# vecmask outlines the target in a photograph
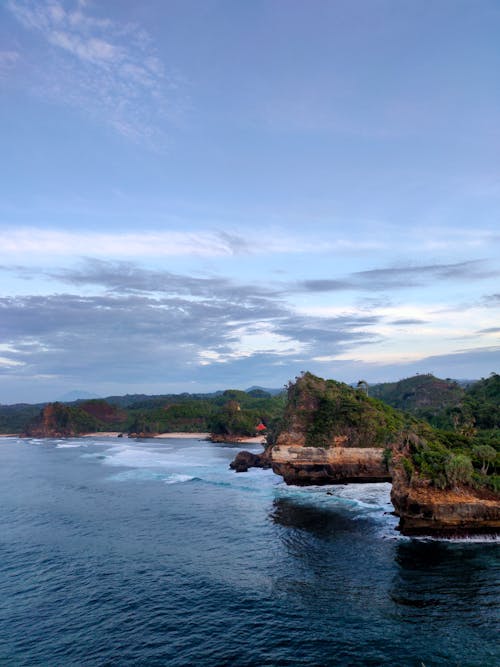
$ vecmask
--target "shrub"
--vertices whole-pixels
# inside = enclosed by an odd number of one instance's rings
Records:
[[[403,456],[402,460],[402,464],[408,480],[410,481],[412,477],[415,470],[413,462],[409,459]]]
[[[450,455],[445,464],[445,472],[448,482],[452,487],[461,484],[467,484],[471,482],[473,473],[473,468],[471,460],[468,456],[461,454]]]

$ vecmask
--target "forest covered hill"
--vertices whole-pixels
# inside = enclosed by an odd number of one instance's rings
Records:
[[[269,428],[282,416],[286,401],[286,392],[272,393],[257,387],[244,391],[233,389],[205,394],[128,395],[76,401],[69,403],[0,405],[0,433],[34,433],[42,424],[45,405],[58,405],[51,413],[51,419],[58,418],[61,433],[78,434],[90,431],[116,431],[149,435],[172,431],[195,432],[210,432],[221,435],[254,435],[259,424]],[[498,441],[500,437],[500,375],[494,373],[465,387],[453,380],[437,378],[431,375],[417,375],[397,382],[369,385],[361,381],[357,391],[366,392],[369,396],[428,423],[434,427],[466,437],[476,437],[487,443]]]

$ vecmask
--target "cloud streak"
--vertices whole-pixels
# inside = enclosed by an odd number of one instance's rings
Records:
[[[29,32],[38,34],[45,45],[43,67],[33,62],[33,89],[38,95],[81,109],[94,119],[107,123],[122,135],[137,141],[157,143],[162,140],[162,126],[165,121],[173,120],[182,105],[179,90],[179,78],[166,71],[153,46],[147,33],[135,24],[120,24],[107,18],[93,16],[84,2],[57,1],[9,0],[6,6],[21,25]]]
[[[48,230],[33,228],[10,229],[3,230],[0,234],[0,253],[7,256],[18,255],[79,256],[90,255],[100,257],[156,257],[189,256],[210,257],[227,256],[249,251],[247,242],[238,236],[216,231],[196,232],[162,231],[157,232],[101,233],[96,232]]]
[[[454,280],[478,280],[485,279],[500,275],[500,271],[489,269],[486,260],[475,260],[449,264],[437,264],[418,266],[392,267],[367,270],[353,273],[342,279],[315,279],[307,280],[297,283],[297,290],[311,293],[334,292],[348,290],[360,290],[373,291],[390,290],[423,286],[433,281]]]

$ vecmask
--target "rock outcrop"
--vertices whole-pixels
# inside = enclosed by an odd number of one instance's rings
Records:
[[[391,500],[397,514],[400,518],[399,530],[406,535],[429,535],[450,536],[500,532],[500,503],[497,495],[490,491],[473,489],[465,486],[451,489],[437,489],[427,480],[422,479],[410,481],[402,468],[395,467],[393,471],[393,483],[391,493]]]
[[[288,401],[282,420],[269,432],[267,448],[260,456],[245,452],[239,454],[231,466],[240,472],[254,466],[270,465],[275,473],[282,476],[286,483],[303,486],[335,483],[393,481],[391,500],[400,521],[399,529],[405,534],[472,534],[484,532],[493,533],[500,531],[500,496],[495,490],[495,477],[488,475],[475,452],[474,443],[464,435],[437,431],[425,423],[383,404],[344,384],[322,379],[306,373],[288,388]]]
[[[275,473],[282,476],[286,483],[301,486],[313,484],[318,485],[353,482],[384,482],[392,480],[384,458],[384,451],[380,448],[354,448],[335,446],[328,449],[312,447],[277,445],[269,449],[270,465]]]
[[[82,409],[75,407],[71,407],[58,402],[47,404],[43,409],[38,417],[34,418],[28,425],[22,436],[41,438],[58,437],[72,437],[87,432],[91,432],[97,430],[99,424],[97,420]]]
[[[255,454],[245,450],[239,452],[235,458],[230,464],[230,468],[238,472],[247,472],[249,468],[254,467],[262,468],[266,469],[271,467],[271,463],[269,459],[269,451],[267,448],[262,454]]]

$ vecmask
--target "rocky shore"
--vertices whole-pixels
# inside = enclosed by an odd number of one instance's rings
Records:
[[[409,481],[403,469],[395,465],[393,469],[393,480],[391,494],[391,500],[396,514],[400,517],[399,530],[406,535],[458,536],[500,532],[500,503],[497,494],[487,490],[472,489],[465,486],[448,489],[437,489],[426,480],[417,480]]]
[[[355,482],[393,482],[391,497],[396,515],[400,517],[399,530],[406,535],[465,535],[500,532],[500,496],[486,485],[488,480],[472,483],[472,465],[469,459],[470,473],[468,478],[456,479],[446,478],[446,464],[458,456],[451,450],[447,450],[431,427],[414,419],[410,427],[404,414],[373,401],[350,387],[305,374],[289,387],[288,402],[282,422],[269,439],[269,443],[261,454],[240,451],[230,467],[242,473],[252,467],[270,468],[288,484],[303,486]],[[444,472],[431,477],[419,468],[418,461],[444,461]],[[315,439],[322,446],[313,446]]]

